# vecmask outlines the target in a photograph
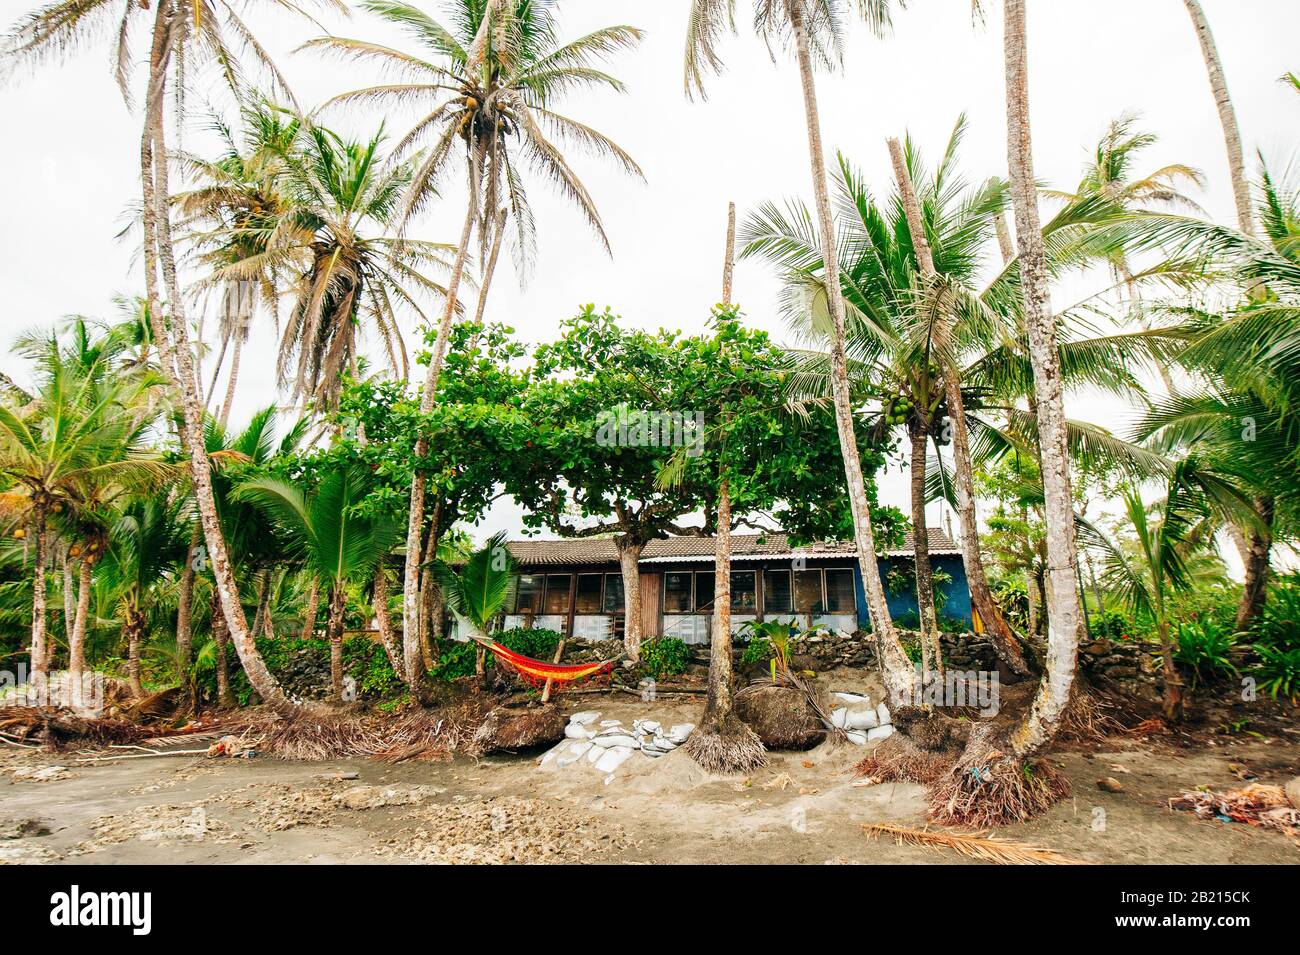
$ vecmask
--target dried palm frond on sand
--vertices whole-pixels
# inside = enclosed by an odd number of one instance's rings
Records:
[[[954,833],[926,828],[918,829],[890,823],[875,823],[862,826],[870,839],[884,834],[893,836],[898,844],[911,844],[934,849],[947,848],[969,857],[998,864],[1033,865],[1084,865],[1089,863],[1064,857],[1044,847],[1011,842],[987,836],[984,832],[966,833]]]
[[[1294,838],[1300,837],[1300,810],[1291,805],[1284,790],[1281,786],[1253,783],[1244,787],[1219,793],[1208,790],[1187,791],[1168,801],[1171,809],[1190,811],[1200,818],[1216,818],[1274,830]]]

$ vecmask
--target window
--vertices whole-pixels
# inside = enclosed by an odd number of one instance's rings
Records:
[[[730,578],[731,596],[731,608],[732,612],[755,613],[757,609],[756,578],[755,572],[751,571],[731,572]]]
[[[784,570],[767,570],[764,575],[764,611],[768,614],[790,613],[792,609],[790,571]]]
[[[561,614],[567,615],[569,608],[569,594],[572,576],[568,574],[553,574],[547,576],[547,584],[545,600],[545,612],[550,615]]]
[[[663,611],[670,613],[688,613],[692,611],[692,584],[693,574],[686,572],[664,573],[665,593]]]
[[[602,580],[603,574],[579,574],[577,580],[576,605],[576,614],[595,614],[601,612]]]
[[[712,612],[715,595],[715,574],[712,570],[707,572],[696,572],[695,577],[696,597],[695,608],[697,612]]]
[[[625,609],[623,580],[621,574],[605,574],[605,583],[603,609],[604,613],[622,613]]]
[[[804,570],[794,572],[794,609],[796,613],[823,613],[822,588],[822,576],[820,570]]]
[[[519,575],[514,612],[522,614],[536,614],[540,612],[541,606],[544,577],[540,575]]]
[[[825,572],[826,608],[827,613],[854,613],[856,609],[854,575],[850,568],[831,569],[827,568]]]

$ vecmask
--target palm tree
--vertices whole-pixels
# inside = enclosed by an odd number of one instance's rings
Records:
[[[1122,495],[1124,515],[1136,538],[1136,554],[1128,554],[1120,543],[1091,522],[1080,518],[1079,527],[1085,543],[1104,558],[1102,580],[1134,613],[1151,617],[1160,643],[1164,681],[1164,714],[1171,721],[1181,720],[1184,698],[1182,681],[1175,662],[1176,642],[1171,601],[1193,582],[1190,568],[1192,552],[1209,544],[1223,512],[1237,515],[1250,513],[1250,501],[1231,481],[1204,469],[1200,461],[1193,457],[1178,461],[1169,477],[1163,501],[1157,506],[1157,519],[1153,522],[1136,488],[1129,487]]]
[[[1024,0],[1004,0],[1004,51],[1007,95],[1008,161],[1025,323],[1033,372],[1041,470],[1044,488],[1049,581],[1047,668],[1028,715],[1010,736],[1014,755],[1022,760],[1040,752],[1054,737],[1071,695],[1076,668],[1080,618],[1074,524],[1067,430],[1055,322],[1050,310],[1047,259],[1040,221],[1033,164],[1028,99],[1027,37]]]
[[[30,531],[33,542],[33,611],[31,631],[31,664],[33,676],[44,676],[49,662],[46,625],[46,575],[51,515],[84,521],[118,492],[150,486],[166,477],[170,469],[144,447],[151,416],[140,412],[155,378],[146,370],[138,374],[115,372],[107,358],[113,350],[76,341],[69,354],[55,337],[46,338],[36,352],[35,339],[29,336],[20,348],[38,358],[38,384],[31,401],[18,408],[0,403],[0,472],[14,484],[3,496],[3,510],[20,524],[20,538]],[[79,648],[72,647],[74,669],[80,662]],[[87,553],[87,567],[95,554]]]
[[[170,191],[164,108],[169,92],[182,90],[188,72],[206,63],[216,63],[233,89],[241,87],[240,57],[227,38],[232,37],[257,66],[268,72],[277,87],[288,90],[279,73],[228,0],[156,0],[153,12],[140,152],[144,267],[147,307],[163,368],[176,390],[183,415],[182,446],[188,455],[199,514],[219,599],[250,684],[267,704],[284,711],[296,710],[258,655],[239,601],[238,588],[221,534],[203,442],[203,416],[182,293],[177,276],[169,206]],[[131,66],[129,43],[132,23],[149,12],[148,6],[129,0],[56,0],[19,21],[7,39],[5,57],[35,64],[73,52],[107,21],[117,20],[116,79],[128,101]],[[301,15],[304,9],[294,0],[268,0],[266,4]],[[168,302],[168,320],[164,320],[159,283],[160,273]],[[327,6],[346,11],[340,0],[322,0]]]
[[[909,695],[912,683],[911,666],[893,627],[875,554],[875,543],[862,469],[854,431],[847,369],[844,299],[837,277],[840,273],[827,179],[814,74],[814,58],[827,65],[839,60],[842,5],[838,0],[755,0],[755,29],[770,44],[792,40],[801,79],[817,227],[825,272],[824,288],[831,325],[832,366],[831,377],[834,407],[862,577],[881,666],[891,692],[897,696]],[[687,40],[685,78],[687,93],[703,93],[704,72],[719,72],[723,65],[717,47],[723,35],[734,26],[734,0],[692,0]],[[859,9],[870,25],[881,33],[889,24],[889,0],[859,0]]]
[[[369,516],[358,509],[373,486],[368,473],[361,465],[336,466],[326,471],[315,488],[307,492],[287,481],[274,478],[258,478],[239,484],[233,499],[250,503],[274,519],[284,531],[290,547],[301,555],[309,572],[329,589],[329,605],[327,631],[331,654],[331,673],[334,701],[341,702],[343,688],[342,643],[348,586],[370,581],[383,555],[398,542],[399,525],[385,517]]]
[[[1209,23],[1198,0],[1184,0],[1204,58],[1211,91],[1214,98],[1223,132],[1231,182],[1237,214],[1238,229],[1245,235],[1254,234],[1254,220],[1249,185],[1245,169],[1242,140],[1234,108],[1231,101],[1222,65]]]
[[[167,499],[164,494],[132,497],[113,515],[108,535],[108,544],[100,571],[110,589],[116,596],[119,616],[127,645],[128,678],[133,693],[138,697],[144,694],[141,670],[141,648],[148,638],[148,626],[154,610],[170,587],[186,551],[189,535],[188,523],[183,519],[184,501]]]
[[[521,163],[546,176],[582,213],[607,249],[608,243],[594,201],[553,139],[565,140],[640,176],[640,169],[623,149],[595,129],[551,109],[557,97],[577,90],[607,88],[622,92],[623,84],[599,67],[607,57],[640,41],[641,31],[629,26],[609,26],[567,43],[558,41],[552,0],[447,0],[448,27],[412,6],[390,0],[365,0],[361,6],[407,31],[421,47],[434,53],[435,60],[361,40],[323,36],[305,45],[353,59],[378,62],[406,81],[356,90],[334,98],[330,103],[375,104],[418,102],[423,116],[399,143],[396,152],[428,142],[408,190],[401,215],[404,221],[430,201],[439,178],[463,157],[469,199],[422,393],[421,408],[425,416],[432,410],[475,224],[479,222],[481,246],[486,249],[488,224],[497,222],[499,205],[507,203],[514,226],[516,259],[522,275],[532,257],[535,227]],[[417,468],[412,481],[403,587],[404,654],[407,683],[418,688],[421,676],[419,648],[421,538],[424,533],[426,474]],[[421,434],[414,454],[417,459],[427,454],[428,436]]]
[[[468,556],[460,566],[443,565],[441,574],[442,590],[447,606],[469,630],[471,636],[486,637],[497,617],[512,600],[517,581],[512,558],[505,544],[505,533],[501,532],[488,539],[483,546]]]

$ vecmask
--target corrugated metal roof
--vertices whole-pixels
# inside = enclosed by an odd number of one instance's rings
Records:
[[[612,538],[580,538],[553,540],[519,540],[507,542],[512,555],[522,566],[618,563],[617,551]],[[792,547],[786,534],[776,533],[764,535],[732,535],[732,557],[737,561],[802,557],[811,558],[853,555],[856,550],[851,542],[820,542],[800,547]],[[705,561],[712,559],[715,552],[715,538],[684,536],[650,541],[642,552],[642,562]],[[928,528],[931,555],[960,555],[960,549],[941,529]],[[903,547],[888,551],[888,556],[910,556],[913,552],[912,536],[909,531]]]

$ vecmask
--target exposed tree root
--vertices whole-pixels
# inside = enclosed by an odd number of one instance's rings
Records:
[[[766,764],[766,751],[761,741],[751,728],[737,718],[733,717],[723,722],[722,726],[702,726],[693,731],[683,748],[702,768],[711,773],[730,774],[749,772]]]
[[[1068,781],[1045,760],[1022,762],[1012,757],[1010,746],[989,726],[980,726],[972,731],[970,743],[950,771],[928,788],[931,805],[930,818],[944,825],[970,825],[981,828],[1026,820],[1046,810],[1069,793]]]
[[[905,737],[896,734],[877,745],[855,768],[855,775],[881,782],[902,781],[928,785],[934,783],[951,770],[955,760],[955,755],[926,751],[919,748]]]
[[[79,717],[66,710],[40,707],[15,707],[0,708],[0,733],[19,742],[38,742],[51,749],[61,750],[79,745],[99,746],[116,743],[134,743],[158,735],[157,729],[119,719]]]

